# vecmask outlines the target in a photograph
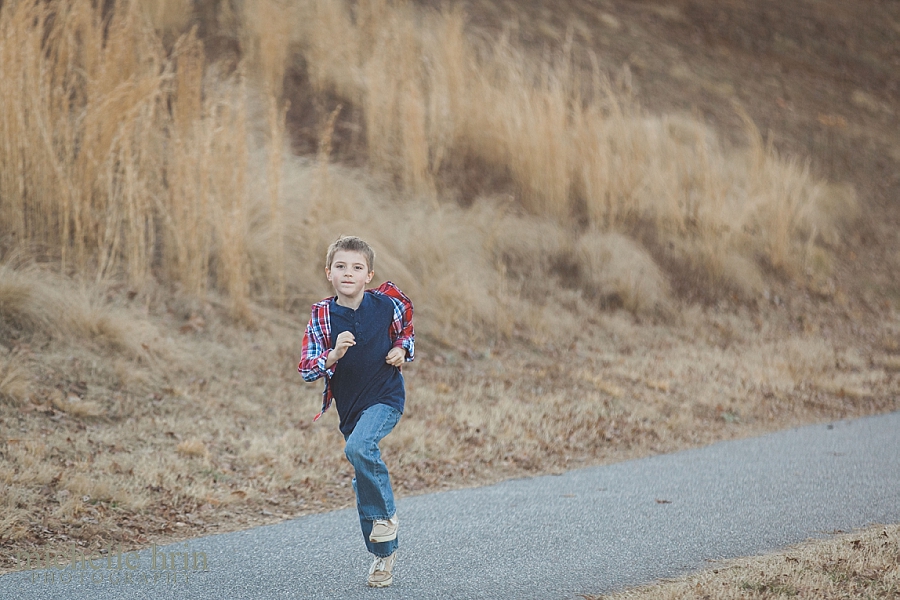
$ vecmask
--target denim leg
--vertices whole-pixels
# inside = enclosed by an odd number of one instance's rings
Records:
[[[353,483],[362,532],[368,551],[378,556],[386,557],[393,553],[398,545],[398,539],[381,543],[373,543],[368,539],[371,532],[374,520],[391,518],[395,513],[395,504],[388,471],[382,459],[378,443],[395,427],[402,413],[392,407],[378,403],[364,411],[354,429],[346,439],[345,454],[355,471]]]
[[[354,477],[353,482],[354,491],[357,492],[357,505],[361,529],[366,547],[369,552],[375,555],[383,558],[389,556],[395,552],[399,545],[399,535],[393,540],[387,542],[375,543],[370,541],[369,537],[373,528],[373,523],[374,519],[368,519],[364,517],[359,503],[359,494],[357,491],[357,481]]]

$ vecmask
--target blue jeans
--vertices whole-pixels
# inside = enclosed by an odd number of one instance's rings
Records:
[[[383,404],[376,404],[366,409],[362,414],[352,432],[346,438],[345,455],[354,468],[355,476],[352,482],[357,501],[357,505],[363,537],[369,552],[380,557],[390,556],[398,547],[398,538],[388,542],[374,543],[369,540],[374,520],[390,519],[395,513],[395,504],[388,471],[382,459],[378,444],[395,427],[402,414],[394,408]]]

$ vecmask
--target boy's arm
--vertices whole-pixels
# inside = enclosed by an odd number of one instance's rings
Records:
[[[411,301],[407,307],[398,307],[395,303],[395,324],[397,321],[397,317],[400,316],[399,325],[399,333],[393,344],[393,347],[399,347],[406,350],[406,356],[405,361],[410,362],[414,360],[415,339],[413,323],[413,309]]]
[[[394,317],[391,327],[392,347],[406,350],[405,362],[410,362],[414,360],[415,340],[413,321],[413,303],[393,282],[387,281],[374,291],[390,297],[394,306]]]
[[[303,338],[302,347],[302,357],[298,369],[305,381],[312,382],[324,376],[329,379],[334,375],[333,365],[326,365],[330,349],[324,329],[323,319],[317,316],[315,307]]]

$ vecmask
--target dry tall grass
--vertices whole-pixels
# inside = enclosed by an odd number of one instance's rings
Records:
[[[399,429],[386,443],[399,494],[478,482],[672,449],[809,421],[886,410],[897,405],[896,344],[871,357],[831,340],[796,335],[788,315],[761,307],[763,319],[685,309],[681,328],[596,311],[598,302],[642,313],[669,313],[673,280],[685,266],[752,296],[763,286],[763,264],[800,279],[808,269],[825,271],[850,195],[814,179],[802,164],[781,159],[750,126],[748,149],[729,151],[704,125],[681,117],[650,117],[597,76],[577,72],[567,54],[536,61],[509,39],[473,40],[461,12],[432,13],[391,1],[117,2],[103,14],[91,0],[12,0],[0,7],[0,259],[20,265],[0,267],[0,413],[7,428],[0,466],[0,540],[13,544],[119,540],[138,545],[221,523],[236,527],[235,514],[296,514],[351,504],[348,467],[333,429],[308,425],[321,400],[318,386],[297,386],[296,357],[309,302],[331,293],[322,275],[325,247],[340,234],[360,234],[375,245],[377,278],[396,280],[417,302],[417,330],[433,343],[409,371],[410,406]],[[317,157],[294,156],[283,120],[287,104],[282,78],[301,69],[323,106]],[[187,6],[208,15],[241,52],[236,65],[211,64]],[[331,153],[359,114],[356,156],[367,156],[367,171],[335,163]],[[218,308],[229,303],[233,314],[258,313],[259,332],[249,333]],[[63,536],[48,541],[45,527]]]
[[[228,295],[237,314],[246,314],[250,297],[290,307],[322,290],[318,266],[323,246],[339,233],[371,231],[391,267],[385,274],[405,272],[404,286],[430,291],[419,306],[472,324],[472,330],[513,331],[512,319],[497,308],[534,285],[508,276],[523,271],[512,259],[542,266],[534,275],[617,302],[635,312],[666,312],[671,279],[684,269],[704,275],[702,283],[752,296],[761,292],[765,265],[797,278],[828,273],[828,245],[838,242],[837,224],[851,213],[852,194],[814,179],[800,163],[780,158],[748,122],[749,148],[737,152],[723,148],[708,127],[686,118],[645,116],[633,100],[616,93],[598,72],[587,75],[573,67],[571,39],[559,56],[536,60],[516,48],[507,34],[491,42],[469,38],[462,11],[424,11],[388,0],[222,3],[219,15],[238,41],[244,58],[235,71],[209,65],[183,5],[160,0],[153,3],[119,2],[105,15],[88,0],[45,2],[6,2],[0,13],[0,220],[4,245],[59,258],[65,270],[141,282],[151,276],[177,283],[198,296],[211,287]],[[330,151],[320,152],[318,174],[312,181],[306,163],[286,160],[284,76],[299,49],[310,78],[309,94],[334,93],[362,111],[372,184],[334,183],[349,171],[329,167]],[[512,197],[512,204],[483,198],[474,209],[459,210],[446,203],[467,179],[500,183],[461,187],[488,196]],[[376,191],[384,174],[412,201],[384,201]],[[523,239],[514,228],[527,225],[527,213],[544,221],[533,234],[547,243]],[[343,186],[355,189],[353,204],[335,190]],[[291,180],[311,182],[301,197]],[[459,198],[466,207],[477,198]]]
[[[213,74],[208,78],[202,44],[192,31],[181,35],[168,53],[144,12],[150,10],[156,24],[173,16],[170,5],[119,2],[106,15],[89,0],[66,2],[8,1],[0,10],[0,96],[3,100],[0,110],[0,220],[5,244],[58,257],[64,268],[95,275],[97,279],[124,276],[137,283],[153,274],[201,294],[210,283],[229,294],[238,313],[244,308],[252,283],[266,290],[279,287],[280,281],[251,282],[247,248],[247,206],[253,185],[248,160],[253,143],[247,125],[249,102],[239,69],[237,75]],[[283,138],[283,111],[277,110],[269,125],[274,140]],[[280,148],[270,156],[279,172]]]
[[[32,267],[16,269],[0,265],[0,343],[13,345],[13,340],[37,340],[39,344],[52,340],[78,340],[83,346],[92,345],[99,349],[114,352],[120,357],[141,361],[151,360],[154,354],[159,354],[148,344],[153,343],[139,321],[123,316],[105,305],[105,300],[91,291],[92,287],[80,288],[51,271]],[[16,373],[16,356],[11,355],[6,368],[7,376]]]
[[[18,357],[10,352],[0,358],[0,401],[2,401],[16,406],[24,402],[28,396],[31,387],[31,383],[28,376],[19,363]]]
[[[156,31],[165,39],[175,39],[188,29],[192,17],[193,10],[192,3],[181,0],[143,0],[139,5]]]
[[[285,145],[285,115],[290,103],[283,98],[283,85],[291,51],[294,3],[281,0],[260,0],[241,4],[241,46],[248,74],[262,91],[260,103],[264,105],[265,139],[264,144],[268,153],[266,176],[266,193],[269,203],[267,272],[271,298],[283,307],[286,301],[287,289],[285,267],[284,225],[280,196],[283,154]]]
[[[404,3],[362,1],[354,4],[313,1],[304,4],[298,23],[304,56],[316,85],[363,105],[370,165],[390,174],[412,195],[429,197],[443,180],[471,176],[457,174],[468,165],[510,177],[518,201],[529,213],[550,218],[567,227],[619,232],[650,243],[654,255],[706,275],[707,282],[751,296],[761,291],[761,267],[770,267],[796,278],[827,275],[828,261],[819,246],[836,243],[838,225],[853,216],[853,192],[815,180],[801,162],[780,157],[747,119],[748,146],[743,150],[727,150],[707,126],[683,117],[647,117],[633,99],[618,93],[597,73],[585,74],[572,66],[570,39],[559,57],[535,60],[514,47],[507,37],[476,44],[465,35],[465,18],[460,10],[440,13],[415,11]],[[332,40],[342,39],[341,48],[333,51]]]

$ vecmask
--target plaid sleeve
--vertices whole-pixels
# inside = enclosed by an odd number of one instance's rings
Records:
[[[407,351],[406,362],[414,361],[415,341],[413,322],[413,303],[393,282],[387,281],[374,291],[390,298],[394,306],[394,315],[391,327],[392,347],[402,347]]]
[[[330,348],[330,344],[327,320],[324,307],[319,304],[313,306],[312,314],[304,335],[302,345],[302,355],[298,370],[305,381],[312,382],[324,376],[329,380],[334,374],[334,367],[326,369],[325,365]]]

